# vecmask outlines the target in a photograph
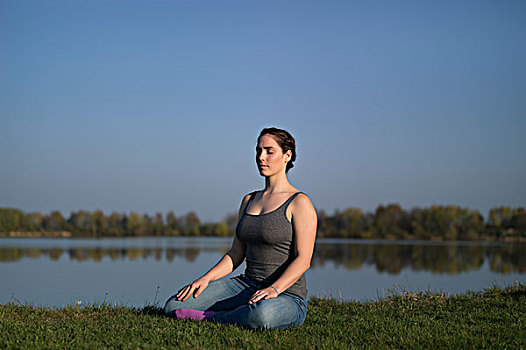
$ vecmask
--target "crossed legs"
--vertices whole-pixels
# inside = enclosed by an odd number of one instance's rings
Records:
[[[191,297],[184,302],[176,300],[174,295],[167,300],[164,309],[166,316],[177,316],[176,310],[183,309],[192,309],[202,311],[207,320],[228,324],[236,324],[247,328],[270,329],[284,328],[301,325],[304,321],[307,310],[306,300],[285,292],[273,299],[261,300],[254,304],[248,304],[249,299],[258,288],[257,284],[242,276],[238,276],[227,279],[223,279],[211,282],[198,298]]]

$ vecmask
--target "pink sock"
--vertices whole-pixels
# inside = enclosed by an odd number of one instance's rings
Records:
[[[175,315],[177,319],[188,319],[198,321],[204,320],[209,316],[215,313],[214,311],[203,311],[192,309],[179,309],[175,310]]]

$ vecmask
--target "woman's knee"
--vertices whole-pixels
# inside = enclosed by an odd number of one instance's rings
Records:
[[[265,308],[260,307],[256,307],[250,311],[247,320],[247,327],[257,329],[269,329],[273,328],[273,320],[271,316],[268,312],[265,312]]]
[[[177,300],[174,295],[166,301],[164,308],[164,313],[167,315],[172,315],[175,310],[178,309],[183,308],[182,303],[182,302]]]
[[[249,328],[260,329],[268,329],[285,328],[291,326],[293,326],[287,322],[292,320],[284,320],[291,315],[286,315],[288,310],[283,310],[279,308],[277,304],[270,302],[262,301],[255,305],[251,309],[247,318],[247,325]],[[285,315],[282,313],[285,312]]]
[[[299,326],[305,321],[305,313],[295,305],[289,305],[269,300],[267,301],[262,301],[254,306],[250,311],[247,320],[247,325],[249,328],[268,329],[288,328],[290,327]]]

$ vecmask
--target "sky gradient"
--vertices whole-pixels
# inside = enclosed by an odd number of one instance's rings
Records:
[[[217,221],[236,211],[243,195],[264,185],[255,165],[255,141],[261,127],[276,126],[289,130],[297,140],[298,159],[288,179],[311,197],[317,209],[332,211],[355,206],[371,212],[378,204],[399,203],[405,208],[453,204],[480,210],[485,217],[490,208],[501,205],[526,206],[526,2],[522,1],[162,1],[48,1],[0,0],[0,206],[45,213],[58,209],[67,217],[72,209],[149,213],[174,211],[178,216],[194,210],[203,221]]]

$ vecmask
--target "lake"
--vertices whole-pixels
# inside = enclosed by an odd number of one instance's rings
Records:
[[[199,277],[218,261],[229,248],[232,238],[177,237],[149,238],[92,239],[0,238],[0,303],[11,301],[47,306],[63,306],[67,304],[82,304],[105,301],[112,304],[140,307],[149,304],[164,305],[164,301],[185,284]],[[309,296],[333,297],[339,300],[371,300],[384,297],[394,292],[427,290],[452,294],[482,290],[493,285],[507,286],[517,282],[526,283],[526,244],[475,242],[439,242],[318,239],[311,267],[306,274]],[[243,264],[233,274],[243,274]]]

